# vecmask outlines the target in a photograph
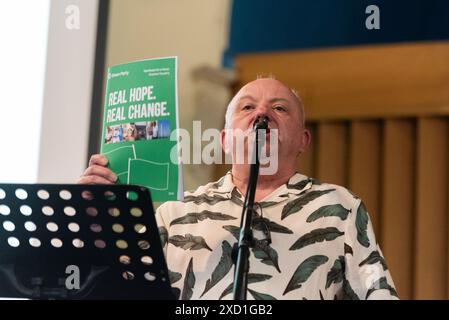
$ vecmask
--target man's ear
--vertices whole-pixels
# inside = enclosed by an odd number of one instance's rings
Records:
[[[305,152],[309,146],[311,142],[311,133],[308,129],[304,129],[302,133],[300,141],[299,154],[301,154]]]

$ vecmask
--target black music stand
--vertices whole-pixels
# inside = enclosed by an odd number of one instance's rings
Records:
[[[145,188],[129,185],[108,185],[0,184],[0,297],[9,298],[50,299],[175,299],[170,283],[149,191]]]

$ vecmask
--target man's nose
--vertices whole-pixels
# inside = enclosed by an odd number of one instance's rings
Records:
[[[256,111],[254,115],[254,120],[255,120],[259,117],[265,118],[264,117],[268,119],[268,121],[271,120],[270,109],[268,106],[262,105],[261,106],[257,106]]]
[[[267,107],[269,106],[262,105],[258,105],[256,109],[255,115],[257,119],[257,117],[262,117],[266,116],[268,117],[270,112],[270,108]]]

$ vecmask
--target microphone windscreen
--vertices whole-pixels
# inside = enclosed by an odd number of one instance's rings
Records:
[[[266,116],[258,116],[255,121],[253,126],[254,130],[265,129],[269,128],[268,127],[268,117]]]

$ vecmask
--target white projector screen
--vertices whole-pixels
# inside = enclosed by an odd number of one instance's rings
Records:
[[[44,97],[38,172],[37,182],[48,183],[74,183],[85,169],[88,149],[95,58],[99,0],[52,0],[51,4]]]
[[[1,150],[0,163],[0,182],[34,182],[37,178],[39,147],[44,85],[50,5],[50,0],[14,0],[14,1],[0,1],[0,35],[2,51],[0,49],[0,90],[1,94],[0,103],[1,114],[0,119],[1,136],[0,145]]]

